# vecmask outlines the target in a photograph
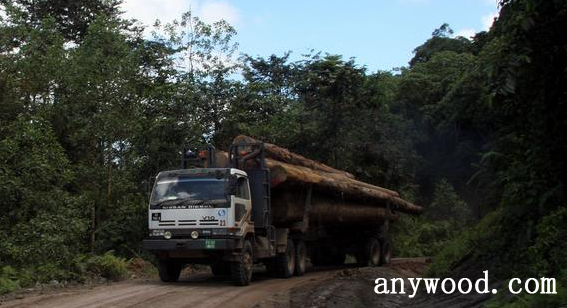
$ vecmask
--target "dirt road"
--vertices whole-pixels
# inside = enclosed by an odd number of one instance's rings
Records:
[[[348,266],[337,268],[329,268],[313,269],[303,276],[286,279],[269,278],[259,269],[255,274],[255,279],[250,287],[234,287],[227,279],[203,273],[184,277],[177,283],[166,284],[156,280],[144,281],[140,280],[100,285],[90,288],[65,289],[51,294],[29,294],[20,299],[16,299],[0,302],[0,307],[55,307],[59,308],[74,307],[249,307],[396,307],[406,299],[394,297],[380,298],[373,293],[373,280],[377,277],[419,277],[426,265],[424,259],[395,259],[390,266],[377,268],[359,268]]]

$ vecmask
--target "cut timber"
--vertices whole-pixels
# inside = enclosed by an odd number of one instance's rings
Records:
[[[389,204],[393,210],[411,214],[417,214],[422,212],[423,208],[413,204],[400,198],[398,193],[387,189],[342,176],[336,173],[330,173],[312,169],[302,166],[294,165],[268,158],[265,161],[266,167],[270,169],[271,181],[271,186],[276,187],[284,182],[293,183],[301,185],[309,184],[313,184],[329,191],[333,191],[352,196],[361,199],[373,199],[381,202],[375,202],[385,207]],[[228,167],[228,152],[217,151],[215,156],[217,167]]]
[[[266,156],[275,160],[295,165],[306,167],[315,170],[323,171],[324,172],[340,174],[348,178],[354,179],[354,176],[350,173],[340,170],[335,169],[327,165],[307,158],[301,155],[290,152],[289,150],[270,143],[264,143],[264,145]],[[233,143],[234,144],[260,143],[260,141],[248,136],[240,135],[234,138]]]
[[[342,225],[359,226],[362,224],[369,224],[374,225],[389,220],[396,220],[398,215],[383,207],[380,207],[375,204],[368,204],[325,197],[319,194],[314,194],[311,199],[311,203],[308,216],[309,223],[314,225],[323,224]],[[280,225],[284,225],[291,226],[303,220],[305,207],[305,191],[295,192],[283,191],[279,190],[274,192],[272,204],[272,210],[274,222]]]
[[[390,205],[392,209],[405,213],[416,214],[422,212],[422,208],[404,200],[390,193],[392,191],[365,183],[365,185],[360,185],[361,182],[353,179],[336,177],[324,172],[310,169],[305,167],[293,165],[269,159],[266,159],[266,165],[270,170],[272,186],[276,186],[281,183],[285,182],[289,182],[313,184],[331,191],[336,191],[344,194],[362,198],[381,200],[382,206]]]

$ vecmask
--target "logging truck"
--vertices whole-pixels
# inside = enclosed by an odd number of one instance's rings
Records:
[[[149,236],[143,242],[143,248],[156,255],[160,279],[165,282],[177,281],[184,264],[209,264],[213,274],[230,276],[235,284],[243,286],[251,282],[254,264],[263,264],[269,273],[277,277],[287,278],[305,273],[308,257],[314,266],[343,264],[347,254],[353,255],[360,266],[375,266],[390,263],[391,251],[388,230],[390,223],[396,219],[399,212],[414,214],[420,212],[421,208],[402,199],[396,192],[355,180],[351,174],[309,159],[269,143],[264,143],[246,136],[237,136],[228,152],[217,151],[212,146],[199,150],[184,148],[181,169],[160,172],[155,178],[149,204]]]

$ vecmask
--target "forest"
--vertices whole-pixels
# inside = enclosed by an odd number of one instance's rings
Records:
[[[503,281],[512,277],[557,277],[560,295],[553,297],[523,296],[496,299],[495,306],[524,307],[533,306],[550,307],[567,301],[567,165],[567,3],[563,0],[500,0],[500,12],[490,30],[468,38],[454,36],[449,24],[441,24],[423,44],[417,47],[407,66],[373,73],[355,59],[316,51],[293,60],[290,53],[260,58],[239,53],[235,27],[223,21],[207,24],[189,11],[170,24],[157,21],[148,37],[140,24],[122,17],[119,0],[0,0],[0,167],[0,293],[51,281],[83,281],[91,274],[123,276],[123,261],[134,257],[152,259],[139,247],[147,231],[147,182],[161,170],[178,168],[182,146],[210,143],[225,150],[235,135],[244,134],[272,143],[346,171],[367,182],[400,191],[404,198],[426,207],[421,217],[404,217],[394,226],[395,256],[433,256],[428,275],[462,277],[478,275],[485,269]]]

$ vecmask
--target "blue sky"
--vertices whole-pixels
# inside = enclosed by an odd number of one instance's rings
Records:
[[[180,17],[181,13],[190,9],[208,23],[223,18],[235,26],[238,32],[236,39],[239,43],[239,52],[264,57],[274,54],[281,55],[287,51],[292,51],[292,58],[296,59],[311,49],[356,58],[357,64],[366,66],[370,72],[378,70],[389,70],[395,67],[405,66],[412,56],[412,50],[431,36],[431,32],[445,22],[450,24],[455,33],[466,37],[489,27],[493,18],[497,12],[497,0],[367,0],[337,1],[307,0],[303,1],[217,0],[126,0],[123,6],[126,17],[135,18],[146,24],[150,24],[157,18],[166,22]]]

